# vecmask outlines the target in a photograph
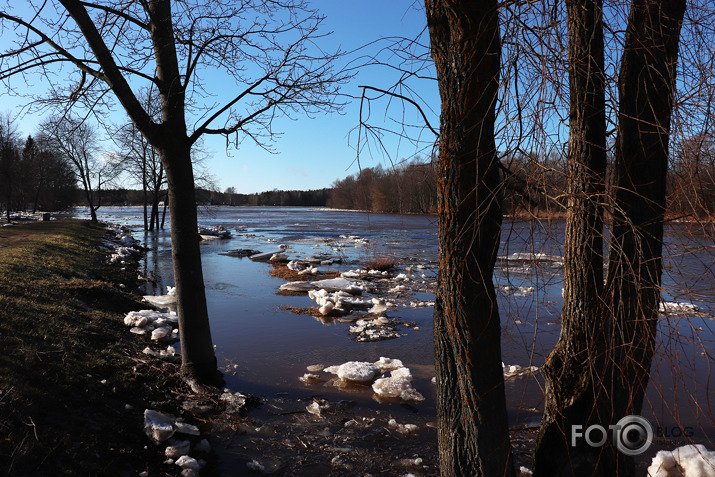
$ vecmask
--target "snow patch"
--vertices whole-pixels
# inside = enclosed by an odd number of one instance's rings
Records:
[[[659,451],[653,459],[647,471],[649,477],[715,477],[715,451],[708,450],[705,446],[698,444],[679,447],[671,451]]]

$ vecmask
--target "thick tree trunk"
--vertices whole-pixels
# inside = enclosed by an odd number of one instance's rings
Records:
[[[426,6],[433,58],[436,66],[442,104],[439,161],[439,225],[440,271],[434,318],[434,331],[438,396],[440,469],[443,476],[514,476],[508,429],[500,346],[501,326],[492,277],[500,237],[501,219],[500,189],[501,184],[494,138],[494,125],[500,63],[500,45],[496,1],[458,1],[426,0]]]
[[[586,309],[590,309],[588,295],[580,297],[568,291],[564,308],[562,339],[545,366],[545,374],[551,382],[544,425],[537,445],[535,475],[609,475],[630,476],[636,474],[632,455],[641,445],[609,433],[607,442],[601,447],[591,447],[583,437],[573,440],[574,425],[582,425],[582,430],[595,423],[607,428],[626,416],[639,414],[648,380],[655,342],[660,286],[665,184],[679,34],[685,7],[685,0],[634,0],[631,8],[619,81],[620,105],[616,160],[615,194],[607,280],[601,298],[600,312],[583,326],[572,328],[574,310],[566,303],[573,298]],[[581,367],[570,365],[563,360],[572,354],[587,365]],[[578,266],[579,261],[567,262],[566,267]],[[565,271],[567,287],[572,277]],[[589,266],[584,259],[580,266]]]
[[[640,413],[644,395],[649,379],[656,338],[662,267],[662,246],[670,129],[676,83],[676,70],[680,32],[686,6],[685,0],[633,0],[619,80],[620,107],[615,169],[615,195],[613,209],[613,230],[611,235],[608,270],[604,296],[605,314],[612,322],[612,342],[608,343],[609,359],[607,377],[611,377],[612,409],[614,421],[625,415]]]
[[[602,0],[567,0],[569,48],[570,121],[568,156],[569,191],[565,236],[564,271],[564,298],[560,339],[541,370],[546,384],[544,417],[535,454],[535,476],[588,475],[598,464],[600,449],[591,447],[581,438],[577,447],[571,448],[570,431],[573,425],[587,425],[592,420],[597,423],[600,416],[592,414],[593,396],[589,378],[594,371],[595,356],[600,350],[593,345],[599,325],[600,302],[603,286],[603,211],[606,163],[605,89]]]
[[[173,265],[176,290],[182,362],[182,374],[189,383],[213,384],[219,386],[224,383],[217,366],[211,335],[205,292],[197,226],[197,213],[194,190],[194,181],[188,141],[173,140],[172,149],[160,150],[159,153],[167,174],[169,199]]]

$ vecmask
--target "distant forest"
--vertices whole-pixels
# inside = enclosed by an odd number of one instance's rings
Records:
[[[327,205],[331,189],[327,188],[315,190],[302,191],[290,190],[292,191],[274,190],[251,194],[236,193],[234,188],[229,188],[224,192],[220,192],[197,188],[196,193],[197,204],[201,205],[248,206],[289,206],[322,207]],[[143,190],[114,189],[102,192],[101,205],[143,205]],[[166,198],[166,191],[162,190],[160,197]]]
[[[334,183],[327,205],[334,208],[372,211],[373,212],[409,214],[434,214],[437,210],[437,172],[433,162],[426,162],[415,160],[386,170],[379,165],[372,168],[365,168],[358,172]]]
[[[196,189],[197,204],[202,205],[246,206],[321,207],[369,211],[377,213],[435,214],[437,210],[437,172],[433,161],[415,160],[388,169],[381,166],[364,168],[359,172],[335,181],[330,188],[304,191],[296,190],[275,190],[249,194],[238,193],[232,186],[222,192],[201,188]],[[0,212],[17,211],[55,211],[86,203],[86,191],[77,187],[76,176],[71,162],[63,159],[62,154],[42,139],[36,143],[30,136],[25,144],[3,148],[0,160]],[[520,217],[562,217],[566,209],[567,168],[563,155],[553,154],[546,157],[514,155],[502,159],[502,172],[505,179],[502,197],[504,214]],[[668,213],[670,217],[695,217],[711,220],[715,214],[715,148],[710,144],[696,148],[689,144],[675,149],[668,176]],[[123,188],[95,190],[97,205],[143,205],[145,191]],[[166,200],[166,188],[164,180],[158,190],[158,202]],[[607,189],[611,181],[610,166],[607,173]]]

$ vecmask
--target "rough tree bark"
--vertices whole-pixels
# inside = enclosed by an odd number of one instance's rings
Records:
[[[572,447],[573,424],[588,426],[595,422],[607,428],[626,416],[640,414],[654,351],[660,294],[662,244],[668,147],[675,83],[679,35],[685,8],[685,0],[634,0],[631,7],[618,85],[620,97],[612,228],[607,279],[602,291],[598,314],[575,329],[570,327],[574,311],[564,306],[564,327],[559,345],[547,362],[545,373],[552,382],[547,399],[547,411],[536,450],[535,475],[553,475],[631,476],[635,474],[634,460],[623,450],[630,450],[628,442],[609,433],[607,442],[601,447],[591,447],[582,438]],[[572,292],[565,299],[590,310],[594,296],[577,296]],[[567,263],[567,267],[577,266],[577,262]],[[566,284],[571,279],[565,270]]]
[[[674,101],[680,32],[686,6],[685,0],[633,0],[619,78],[620,109],[615,164],[615,194],[612,213],[613,225],[610,242],[608,269],[604,293],[605,316],[613,323],[606,349],[610,352],[605,376],[609,379],[611,398],[603,403],[616,422],[621,416],[641,413],[643,399],[649,380],[657,333],[659,302],[661,298],[662,248],[671,119]],[[626,459],[623,475],[632,475],[634,471],[632,459]]]
[[[602,0],[566,0],[569,47],[570,122],[567,163],[569,180],[564,252],[564,299],[559,340],[541,370],[545,380],[545,410],[535,455],[535,475],[547,476],[562,475],[589,475],[598,460],[599,449],[590,448],[582,438],[579,442],[579,447],[572,449],[568,431],[575,424],[588,426],[590,420],[598,422],[599,415],[591,415],[592,400],[589,391],[589,376],[592,371],[594,327],[598,327],[601,295],[603,288],[603,211],[606,163],[606,135],[603,12]]]
[[[500,64],[500,47],[497,1],[469,1],[425,0],[432,54],[436,67],[442,105],[438,164],[440,272],[434,317],[434,332],[438,389],[439,441],[441,475],[490,476],[514,475],[508,428],[501,360],[500,320],[492,278],[500,237],[502,213],[500,199],[501,180],[495,146],[494,127]]]

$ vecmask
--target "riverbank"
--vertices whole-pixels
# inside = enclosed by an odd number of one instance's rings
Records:
[[[177,408],[178,396],[190,392],[178,375],[178,366],[142,355],[143,345],[133,340],[122,321],[128,311],[145,308],[136,292],[137,270],[131,263],[124,265],[110,264],[100,246],[108,231],[103,225],[81,221],[53,221],[17,224],[0,228],[0,431],[0,475],[135,475],[147,471],[149,475],[166,474],[163,451],[151,446],[141,430],[145,408],[173,410]]]
[[[359,475],[382,473],[428,476],[438,474],[435,424],[429,419],[415,432],[404,432],[404,416],[395,420],[390,409],[360,406],[351,400],[326,400],[320,397],[296,398],[282,392],[252,401],[261,404],[248,412],[232,412],[231,405],[217,395],[194,395],[178,376],[178,365],[142,353],[149,340],[130,333],[123,321],[126,312],[148,308],[136,291],[138,276],[135,264],[108,264],[110,253],[99,249],[108,232],[104,226],[83,221],[53,221],[18,224],[0,228],[0,430],[0,475],[142,475],[180,475],[180,467],[166,462],[165,445],[155,445],[143,434],[144,409],[151,409],[181,417],[187,423],[197,425],[202,434],[194,441],[208,437],[214,452],[197,455],[208,463],[200,475],[244,475],[259,472],[281,475]],[[532,431],[521,431],[512,436],[519,462],[528,465],[534,436]]]

